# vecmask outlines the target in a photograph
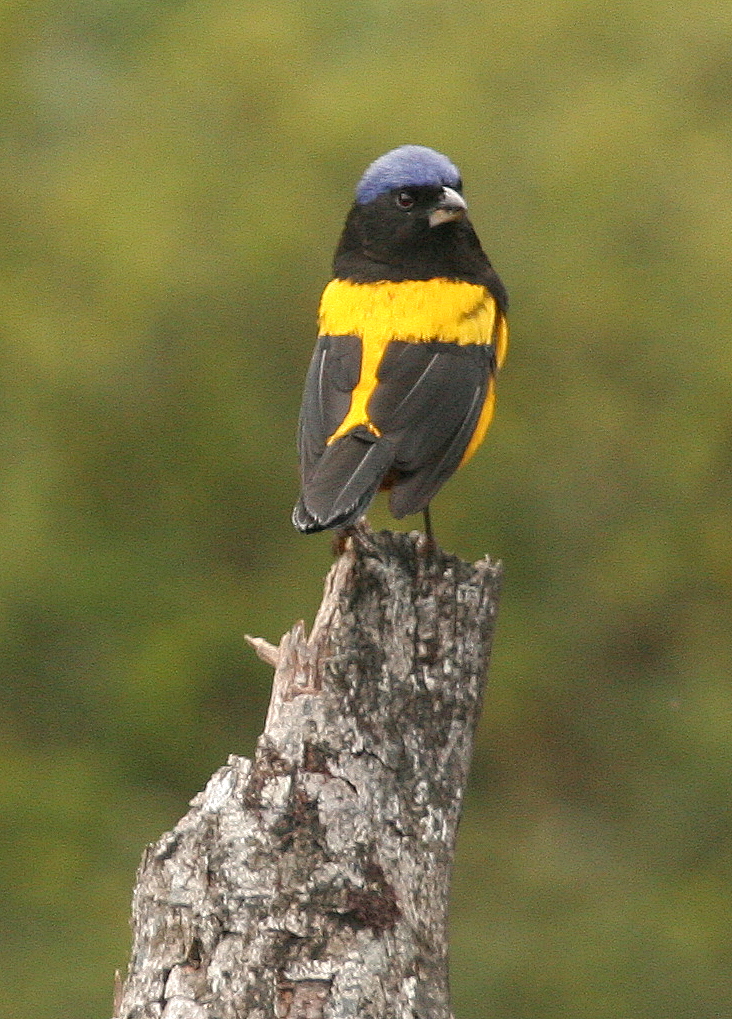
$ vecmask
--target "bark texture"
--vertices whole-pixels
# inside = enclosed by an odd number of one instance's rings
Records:
[[[300,623],[275,646],[253,639],[260,656],[276,665],[270,709],[253,761],[233,755],[194,800],[185,818],[144,853],[133,903],[134,942],[128,977],[116,990],[115,1017],[130,1019],[444,1019],[450,1018],[446,927],[450,875],[456,834],[489,657],[501,570],[486,559],[472,565],[423,546],[420,536],[364,532],[349,541],[327,578],[324,599],[308,640]]]

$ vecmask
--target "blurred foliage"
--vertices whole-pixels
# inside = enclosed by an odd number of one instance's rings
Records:
[[[228,752],[251,753],[266,710],[270,674],[243,643],[244,630],[275,639],[301,615],[312,618],[330,559],[330,537],[298,537],[288,520],[296,492],[294,430],[319,294],[354,183],[369,160],[397,143],[419,142],[445,150],[462,168],[474,222],[512,297],[512,349],[501,381],[496,422],[483,451],[441,493],[432,510],[441,545],[471,559],[488,552],[507,564],[500,624],[455,878],[453,969],[457,1017],[508,1019],[712,1019],[732,1009],[731,893],[732,547],[730,532],[732,421],[729,278],[732,255],[732,8],[726,5],[515,0],[509,6],[405,0],[246,3],[238,0],[6,0],[0,12],[0,450],[1,598],[0,807],[6,906],[0,919],[8,974],[0,990],[0,1012],[39,1019],[110,1015],[113,969],[127,964],[129,899],[140,850],[174,821]],[[371,515],[374,526],[394,526],[380,504]]]

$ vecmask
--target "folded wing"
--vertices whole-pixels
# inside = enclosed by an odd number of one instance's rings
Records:
[[[374,425],[392,441],[395,450],[390,500],[390,510],[398,518],[424,509],[436,492],[458,467],[477,425],[490,390],[495,369],[495,353],[492,345],[473,344],[461,345],[436,341],[418,344],[394,340],[387,348],[378,373],[378,384],[369,405],[370,416]]]
[[[378,489],[393,459],[393,450],[365,427],[358,426],[329,445],[328,441],[346,416],[351,404],[352,393],[360,377],[361,363],[361,339],[356,336],[320,336],[316,345],[306,379],[299,423],[298,442],[301,479],[301,495],[293,511],[293,524],[301,531],[310,532],[352,523],[361,516]]]
[[[303,491],[293,513],[293,522],[302,532],[352,524],[364,512],[380,487],[391,488],[390,509],[397,518],[422,510],[461,462],[491,391],[496,354],[493,345],[393,340],[387,345],[375,376],[373,389],[366,405],[368,420],[328,443],[348,413],[361,370],[361,340],[356,336],[322,336],[318,341],[307,376],[300,418],[298,443]]]

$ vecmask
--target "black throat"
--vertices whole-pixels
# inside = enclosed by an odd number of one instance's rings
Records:
[[[425,217],[416,218],[406,224],[392,215],[384,215],[385,209],[376,202],[367,206],[354,204],[349,213],[335,253],[333,267],[334,277],[357,283],[396,282],[442,278],[485,286],[493,295],[502,311],[506,311],[507,295],[503,285],[484,252],[470,222],[465,218],[431,227]]]

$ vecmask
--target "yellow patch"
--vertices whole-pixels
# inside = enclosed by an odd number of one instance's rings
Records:
[[[497,310],[494,298],[485,287],[440,278],[423,281],[388,282],[357,284],[342,280],[333,280],[326,287],[321,300],[319,315],[319,331],[321,335],[359,335],[366,347],[384,350],[390,341],[398,340],[415,342],[437,340],[466,344],[491,342]]]
[[[327,442],[331,443],[357,425],[362,425],[379,434],[368,418],[367,405],[377,383],[376,373],[387,346],[393,339],[417,343],[431,341],[453,342],[462,345],[495,343],[498,366],[504,362],[507,344],[507,330],[505,318],[499,311],[491,293],[483,286],[437,278],[424,281],[386,282],[358,284],[336,279],[327,285],[322,296],[319,312],[319,335],[355,335],[362,339],[362,361],[360,378],[353,392],[349,412]],[[493,400],[492,387],[474,434],[463,458],[464,463],[480,443],[490,422]]]
[[[504,365],[508,347],[508,324],[505,315],[499,313],[496,328],[494,340],[496,348],[496,361],[498,370]]]
[[[494,380],[490,379],[487,394],[481,413],[470,441],[460,462],[459,466],[463,466],[473,455],[484,439],[485,435],[493,417],[495,401],[495,387]]]

